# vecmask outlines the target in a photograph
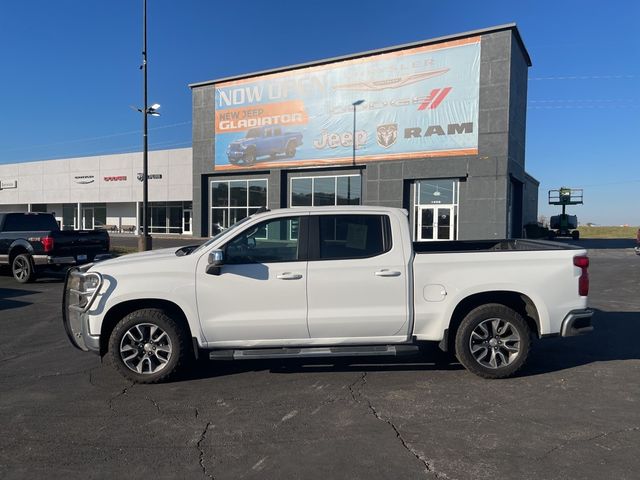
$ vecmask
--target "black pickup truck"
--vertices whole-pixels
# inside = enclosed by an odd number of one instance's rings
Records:
[[[21,283],[26,283],[34,280],[39,271],[47,267],[57,267],[87,263],[95,261],[99,257],[108,255],[110,244],[109,234],[103,230],[81,230],[61,231],[53,214],[47,213],[0,213],[0,266],[9,265],[14,278]]]

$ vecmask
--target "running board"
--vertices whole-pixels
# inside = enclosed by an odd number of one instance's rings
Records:
[[[376,346],[353,346],[329,347],[274,348],[210,350],[209,357],[212,360],[272,359],[279,358],[298,358],[331,357],[374,356],[394,356],[418,353],[419,349],[418,345],[378,345]]]

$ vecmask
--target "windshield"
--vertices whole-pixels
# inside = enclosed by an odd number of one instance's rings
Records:
[[[230,227],[221,231],[194,250],[189,254],[193,254],[206,248],[218,239],[218,238],[232,230],[234,230],[241,225],[249,220],[252,217],[250,216],[242,219],[235,223]]]

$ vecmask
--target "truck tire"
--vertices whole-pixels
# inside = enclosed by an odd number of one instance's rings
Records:
[[[295,156],[297,147],[295,140],[287,144],[285,152],[285,156],[288,158],[292,158]]]
[[[530,329],[523,317],[512,309],[500,304],[487,304],[476,308],[469,312],[462,321],[456,333],[455,346],[456,355],[461,364],[469,371],[481,377],[493,379],[510,377],[525,364],[530,348]]]
[[[14,257],[11,264],[12,268],[12,272],[14,279],[20,283],[28,283],[34,281],[36,277],[36,270],[32,259],[30,255],[25,252]]]
[[[109,343],[109,353],[114,364],[121,374],[135,383],[156,383],[164,381],[176,374],[184,363],[190,349],[187,334],[182,326],[165,312],[159,309],[148,308],[134,311],[130,313],[117,323],[110,336]]]
[[[254,164],[256,160],[256,152],[255,150],[251,148],[247,150],[242,158],[242,164],[245,165],[250,166]]]
[[[579,240],[580,236],[580,232],[578,230],[574,230],[571,234],[572,239],[575,240]]]

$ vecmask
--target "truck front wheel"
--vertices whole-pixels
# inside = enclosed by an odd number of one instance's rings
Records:
[[[256,160],[256,152],[255,150],[250,148],[245,152],[243,157],[242,158],[242,164],[245,165],[250,166],[254,164]]]
[[[130,380],[137,383],[156,383],[166,380],[177,372],[183,363],[189,350],[187,336],[183,327],[162,310],[156,309],[141,309],[130,313],[117,323],[110,336],[109,345],[109,351],[114,364],[121,374]]]
[[[16,255],[12,262],[12,272],[14,279],[20,283],[28,283],[33,281],[36,277],[35,267],[32,258],[28,253]]]
[[[500,304],[487,304],[476,308],[467,314],[461,323],[457,331],[455,341],[456,356],[463,366],[473,373],[482,377],[494,379],[512,376],[525,362],[530,349],[530,330],[524,319],[515,310]]]
[[[286,158],[292,158],[296,155],[297,146],[295,142],[289,142],[286,147],[285,154]]]

